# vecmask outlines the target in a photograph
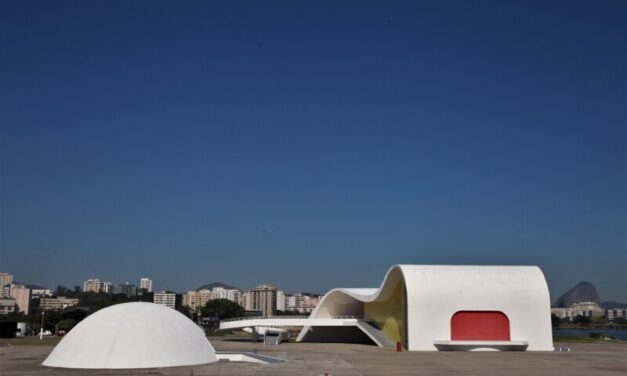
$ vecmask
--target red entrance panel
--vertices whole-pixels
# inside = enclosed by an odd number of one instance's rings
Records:
[[[510,333],[509,320],[506,315],[501,312],[495,311],[459,311],[452,316],[451,323],[451,340],[489,340],[510,341]]]

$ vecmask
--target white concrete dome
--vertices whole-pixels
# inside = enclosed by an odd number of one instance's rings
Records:
[[[89,369],[124,369],[153,368],[196,365],[216,362],[217,358],[213,348],[202,330],[188,318],[176,310],[164,306],[151,303],[134,302],[115,305],[101,310],[89,316],[73,328],[51,352],[42,365],[50,367]]]

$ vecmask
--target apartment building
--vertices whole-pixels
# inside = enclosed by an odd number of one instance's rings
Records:
[[[192,290],[185,292],[182,297],[182,305],[188,307],[194,311],[199,309],[205,305],[208,301],[216,299],[226,299],[234,302],[240,305],[241,299],[241,292],[236,289],[225,289],[222,287],[215,287],[211,289],[203,289],[198,291]]]
[[[150,278],[144,277],[143,276],[140,280],[140,289],[144,289],[148,292],[152,292],[153,285],[153,281]]]
[[[8,297],[10,292],[10,286],[13,282],[13,275],[12,275],[8,273],[0,273],[0,298],[4,297]]]
[[[99,279],[87,279],[83,284],[83,292],[92,292],[99,293],[97,292],[113,293],[113,284],[110,282],[104,282]]]
[[[45,310],[62,310],[68,307],[78,305],[80,299],[74,298],[69,298],[60,296],[56,298],[45,298],[40,301],[40,306]]]
[[[567,308],[551,308],[551,313],[556,316],[562,319],[567,319],[571,321],[576,317],[579,316],[594,318],[604,317],[606,314],[605,310],[597,304],[593,302],[580,302],[574,304]]]
[[[10,289],[10,297],[14,299],[17,307],[15,311],[27,314],[29,313],[31,297],[31,289],[25,285],[12,283]]]
[[[621,318],[623,319],[627,319],[627,308],[610,308],[605,311],[605,316],[606,320],[611,321],[615,321],[613,320]]]
[[[11,298],[0,298],[0,315],[3,315],[15,312],[16,303],[15,299]]]
[[[154,295],[153,303],[163,305],[173,309],[175,308],[176,300],[176,295],[175,293],[171,293],[164,291],[160,291],[162,292],[156,292]]]
[[[256,287],[250,291],[252,307],[252,310],[258,310],[262,312],[264,316],[272,316],[276,313],[277,299],[277,288],[269,284],[263,284]]]
[[[276,310],[279,311],[284,311],[286,310],[286,306],[285,302],[286,300],[284,291],[280,290],[278,290],[277,293],[277,303]]]

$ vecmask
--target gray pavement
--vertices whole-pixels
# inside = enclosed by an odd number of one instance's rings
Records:
[[[136,371],[106,371],[51,369],[39,366],[52,349],[55,341],[49,341],[47,346],[22,346],[15,340],[0,342],[0,372],[1,376],[34,375],[178,375],[182,376],[219,375],[258,375],[324,375],[325,370],[330,375],[461,375],[552,375],[585,376],[627,375],[627,344],[609,344],[561,343],[557,345],[571,347],[571,352],[405,352],[401,353],[368,345],[345,344],[297,343],[284,343],[277,347],[269,348],[260,343],[253,343],[245,339],[232,337],[209,338],[217,351],[251,351],[272,356],[284,356],[288,361],[283,363],[264,365],[248,363],[218,363],[205,366],[185,367]]]

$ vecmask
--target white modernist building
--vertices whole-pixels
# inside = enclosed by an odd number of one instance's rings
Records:
[[[163,305],[141,302],[135,302],[115,305],[101,310],[89,316],[72,329],[53,350],[41,365],[52,367],[88,369],[129,369],[185,366],[212,363],[218,360],[213,348],[205,336],[204,331],[182,314]]]
[[[332,342],[373,342],[381,347],[400,346],[411,351],[466,350],[512,350],[553,351],[549,292],[543,273],[537,266],[465,266],[443,265],[397,265],[390,268],[379,288],[337,288],[327,293],[309,317],[291,319],[287,318],[247,319],[220,323],[223,329],[247,326],[282,326],[303,325],[297,341]]]

